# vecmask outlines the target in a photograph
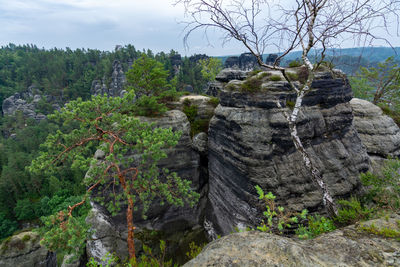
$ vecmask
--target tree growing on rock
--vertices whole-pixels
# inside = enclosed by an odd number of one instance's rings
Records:
[[[376,35],[377,32],[388,31],[389,25],[396,25],[398,31],[400,0],[307,0],[285,1],[250,0],[176,0],[174,4],[180,4],[184,6],[185,12],[189,19],[186,23],[186,34],[184,38],[185,44],[193,32],[199,29],[207,30],[212,28],[220,30],[224,33],[224,41],[237,40],[255,56],[260,66],[270,69],[278,70],[296,93],[296,99],[293,109],[283,109],[294,145],[303,158],[305,165],[310,172],[312,179],[323,193],[323,202],[328,213],[333,216],[337,214],[337,208],[332,195],[315,164],[303,144],[297,130],[296,122],[299,115],[304,97],[310,91],[316,74],[324,60],[328,48],[339,47],[341,43],[350,39],[362,44],[370,44],[378,39],[388,41]],[[302,60],[305,68],[303,82],[299,83],[292,80],[285,69],[277,65],[285,55],[297,49],[302,49]],[[262,57],[266,49],[280,50],[280,54],[272,65],[264,63]],[[287,100],[276,98],[276,105],[280,108],[285,108]],[[309,60],[313,53],[318,55],[314,64]]]
[[[59,131],[47,137],[39,157],[34,160],[29,168],[31,172],[38,174],[43,173],[50,175],[57,175],[57,170],[66,162],[71,162],[72,166],[88,171],[84,181],[88,189],[82,201],[48,218],[45,222],[45,233],[43,243],[52,250],[61,249],[69,253],[76,253],[77,247],[81,247],[89,234],[83,218],[74,218],[74,211],[87,200],[91,192],[96,191],[95,197],[97,201],[104,202],[105,197],[101,192],[111,192],[111,200],[104,204],[112,214],[116,214],[122,207],[126,208],[126,221],[128,229],[128,235],[127,242],[130,259],[135,259],[134,224],[133,212],[140,207],[143,217],[154,199],[178,206],[183,206],[185,201],[191,205],[195,204],[198,198],[198,194],[190,190],[190,181],[181,178],[165,169],[161,171],[157,165],[159,160],[167,156],[163,149],[175,146],[180,138],[180,132],[174,132],[170,129],[157,128],[153,125],[141,122],[138,118],[133,117],[130,112],[134,96],[134,92],[129,92],[122,98],[109,98],[105,96],[95,96],[89,101],[76,100],[69,103],[60,111],[51,116],[52,120],[60,121],[67,125],[75,125],[74,130],[66,133]],[[104,160],[98,161],[92,157],[94,149],[100,149],[104,155]],[[122,192],[118,191],[118,187],[122,188]]]

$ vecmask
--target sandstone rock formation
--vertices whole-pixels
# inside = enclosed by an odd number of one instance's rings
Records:
[[[140,253],[141,241],[152,242],[154,247],[159,247],[159,239],[165,240],[169,245],[169,249],[168,253],[172,254],[183,249],[187,249],[188,242],[203,235],[201,226],[205,202],[206,179],[200,175],[200,156],[192,147],[192,142],[190,136],[190,126],[185,114],[178,110],[167,111],[164,117],[156,118],[142,118],[143,121],[154,122],[159,127],[171,127],[175,131],[181,131],[182,135],[176,147],[167,150],[168,158],[161,160],[159,164],[160,168],[167,168],[171,171],[175,171],[181,177],[192,181],[192,188],[201,194],[201,199],[197,206],[193,208],[187,207],[174,207],[166,205],[160,206],[157,202],[151,206],[147,214],[147,219],[143,219],[140,212],[134,212],[135,224],[137,230],[135,234],[136,238],[137,250]],[[113,217],[102,207],[95,203],[92,203],[93,209],[92,211],[93,215],[87,220],[95,231],[93,240],[88,241],[87,246],[87,253],[89,258],[92,257],[99,261],[108,252],[116,252],[119,257],[123,259],[128,255],[126,240],[127,237],[126,220],[123,206],[121,212],[117,216]],[[98,151],[95,156],[98,160],[104,157],[104,153]],[[157,232],[156,238],[150,234],[153,230]]]
[[[7,98],[3,101],[2,106],[3,115],[13,116],[17,111],[22,112],[23,116],[27,118],[31,118],[37,120],[35,121],[40,121],[46,119],[46,117],[44,114],[38,113],[36,111],[39,101],[43,99],[48,102],[54,102],[53,108],[57,109],[61,108],[55,103],[55,100],[48,96],[43,95],[41,91],[34,86],[30,86],[26,91],[21,93],[17,93]]]
[[[40,238],[37,233],[31,232],[23,232],[9,238],[9,239],[2,242],[0,248],[0,266],[3,267],[15,266],[22,267],[56,267],[57,265],[56,254],[49,251],[44,247],[40,245]]]
[[[250,53],[244,53],[239,56],[240,57],[235,56],[229,57],[226,60],[224,66],[226,68],[237,68],[245,71],[249,71],[259,67],[256,58]]]
[[[232,234],[214,241],[207,245],[197,257],[184,265],[186,267],[197,266],[195,267],[210,266],[239,266],[243,267],[272,266],[286,266],[307,267],[311,266],[326,267],[340,266],[344,267],[361,266],[400,266],[400,242],[394,238],[387,238],[383,236],[370,234],[362,230],[362,225],[355,226],[353,225],[330,233],[324,234],[312,240],[298,240],[256,231],[245,232]],[[364,223],[363,226],[367,228],[373,224],[376,229],[388,229],[388,228],[400,230],[398,223],[400,216],[395,215],[387,220],[383,219],[375,220]]]
[[[388,157],[400,157],[400,130],[396,123],[388,116],[384,115],[381,109],[377,106],[365,100],[354,98],[350,102],[354,116],[353,124],[359,135],[372,161],[374,169],[378,169],[382,162],[382,160]]]
[[[211,121],[208,135],[209,145],[209,205],[206,212],[207,224],[212,225],[217,233],[225,235],[231,232],[236,226],[259,224],[260,213],[258,200],[254,185],[260,185],[266,193],[270,191],[277,196],[277,203],[292,210],[300,211],[305,208],[312,212],[322,209],[322,194],[312,181],[300,155],[296,150],[291,139],[287,123],[281,109],[277,108],[276,100],[286,103],[288,108],[296,97],[286,82],[280,81],[275,82],[266,80],[263,83],[259,92],[241,92],[239,88],[243,82],[231,81],[220,93],[220,102]],[[367,171],[369,167],[369,157],[352,124],[353,117],[350,102],[353,93],[347,82],[328,73],[318,73],[310,91],[304,99],[302,111],[298,119],[298,131],[303,143],[320,171],[334,198],[343,198],[357,193],[361,186],[358,173]]]
[[[110,85],[107,87],[104,81],[104,78],[102,81],[98,80],[94,80],[91,87],[90,91],[92,95],[103,95],[105,94],[109,96],[121,96],[122,98],[124,91],[124,86],[126,82],[126,78],[123,70],[122,65],[118,60],[114,60],[112,68],[113,68]]]
[[[208,88],[205,93],[208,95],[216,97],[217,96],[219,96],[220,91],[223,89],[224,85],[230,81],[235,80],[244,80],[247,78],[248,72],[238,69],[230,68],[226,68],[222,70],[221,70],[216,77],[216,81],[209,84]]]

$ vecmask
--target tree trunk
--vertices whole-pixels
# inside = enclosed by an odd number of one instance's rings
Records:
[[[128,245],[129,257],[130,259],[134,259],[136,258],[135,251],[134,236],[134,232],[135,228],[133,224],[133,202],[131,198],[129,198],[128,201],[128,206],[126,215],[128,230],[128,234],[127,241]]]

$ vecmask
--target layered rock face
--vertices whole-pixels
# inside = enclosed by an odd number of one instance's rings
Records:
[[[156,230],[158,232],[155,239],[153,236],[154,248],[159,246],[159,239],[165,240],[169,245],[169,251],[166,253],[180,253],[176,251],[187,249],[188,243],[194,239],[198,239],[202,234],[201,223],[205,204],[206,182],[200,174],[200,156],[192,147],[192,142],[190,136],[190,126],[185,114],[177,110],[167,111],[164,117],[158,118],[143,118],[143,121],[154,122],[159,127],[171,127],[175,131],[181,131],[182,135],[176,147],[167,150],[168,158],[161,160],[159,164],[159,168],[167,168],[171,171],[177,172],[180,177],[192,181],[192,189],[200,193],[201,197],[200,201],[196,207],[192,208],[187,206],[183,207],[175,207],[166,205],[162,206],[156,203],[151,206],[147,214],[147,220],[143,219],[140,212],[134,212],[134,223],[137,228],[136,233],[136,248],[140,253],[141,243],[140,239],[151,239],[151,231]],[[93,216],[87,221],[92,225],[92,229],[95,230],[94,240],[88,241],[87,246],[88,257],[93,257],[99,261],[107,252],[111,253],[115,251],[119,257],[123,259],[128,256],[127,245],[126,241],[127,237],[127,232],[125,212],[123,206],[120,213],[113,218],[103,207],[93,203]],[[98,151],[95,156],[98,160],[104,158],[104,153]]]
[[[396,123],[388,116],[384,115],[381,109],[377,106],[365,100],[354,98],[350,102],[353,110],[354,118],[353,123],[371,159],[374,170],[380,168],[384,159],[388,157],[400,157],[400,130]]]
[[[238,69],[230,68],[226,68],[222,70],[221,70],[216,77],[216,81],[210,83],[207,90],[206,89],[206,94],[214,97],[219,96],[220,91],[222,90],[225,84],[232,80],[244,80],[248,77],[248,72]]]
[[[112,80],[108,88],[104,82],[105,81],[95,80],[92,82],[92,86],[90,91],[92,95],[103,95],[105,94],[109,96],[121,96],[122,98],[124,91],[124,86],[126,82],[126,78],[123,70],[122,65],[119,61],[115,60],[113,63],[113,69],[111,79]]]
[[[53,103],[53,109],[59,110],[60,108],[55,99],[49,96],[43,95],[41,91],[34,86],[30,86],[26,91],[21,93],[17,93],[5,99],[2,104],[3,114],[10,116],[15,115],[16,112],[22,112],[23,116],[27,118],[31,118],[37,120],[35,121],[40,121],[46,119],[46,115],[36,112],[39,102],[43,99],[47,102]]]
[[[357,226],[350,226],[330,233],[324,234],[311,240],[306,240],[302,241],[256,231],[245,232],[233,234],[214,241],[206,246],[198,256],[184,265],[186,267],[194,266],[198,267],[205,266],[239,266],[243,267],[270,266],[290,266],[303,267],[316,266],[323,267],[340,266],[344,267],[359,266],[400,266],[400,242],[393,238],[386,238],[383,236],[373,235],[362,229],[367,229],[373,224],[376,230],[393,229],[400,231],[398,224],[400,216],[395,215],[388,219],[382,219],[370,221]]]
[[[15,266],[22,267],[56,267],[57,263],[56,254],[49,251],[44,247],[40,245],[40,238],[37,233],[31,232],[23,232],[13,236],[7,241],[3,241],[0,248],[0,266],[3,267]]]
[[[258,64],[256,58],[250,53],[244,53],[239,56],[239,57],[234,56],[226,58],[225,65],[224,63],[225,68],[236,68],[247,71],[252,70],[255,68],[258,68]]]
[[[238,90],[222,90],[220,94],[220,105],[216,108],[214,116],[210,123],[209,133],[209,207],[206,213],[208,229],[224,235],[229,233],[236,227],[259,224],[260,206],[254,186],[259,184],[266,193],[270,191],[277,196],[276,201],[284,207],[297,211],[307,209],[312,212],[322,209],[322,194],[312,181],[301,156],[296,150],[291,139],[286,119],[276,103],[278,99],[289,107],[295,96],[286,82],[269,82],[262,83],[261,92],[243,93]],[[368,155],[352,124],[353,117],[350,103],[352,92],[348,84],[340,78],[333,78],[329,73],[319,73],[313,83],[312,89],[303,100],[303,107],[298,119],[298,133],[303,143],[326,182],[332,195],[336,198],[343,198],[357,193],[361,186],[358,173],[367,171],[369,167]],[[233,81],[228,84],[233,83],[240,86],[241,82]]]

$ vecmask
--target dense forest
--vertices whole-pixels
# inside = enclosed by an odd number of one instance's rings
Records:
[[[0,49],[0,106],[6,98],[18,93],[24,93],[32,86],[42,94],[48,96],[61,107],[66,103],[77,98],[90,99],[93,80],[101,80],[106,84],[110,84],[113,68],[113,63],[116,59],[121,63],[123,70],[127,72],[134,61],[143,55],[158,62],[163,68],[168,83],[173,83],[177,91],[187,90],[198,93],[202,92],[208,81],[201,72],[202,68],[198,61],[209,57],[202,55],[197,55],[190,57],[182,57],[176,52],[172,50],[168,53],[163,52],[155,54],[150,50],[144,51],[136,50],[133,45],[118,47],[112,52],[89,49],[41,49],[33,45],[18,45],[10,44]],[[56,176],[34,176],[25,169],[38,154],[39,147],[49,133],[53,133],[60,129],[67,130],[62,124],[48,120],[36,121],[17,111],[13,116],[1,116],[0,121],[0,181],[0,239],[8,236],[19,228],[33,227],[39,223],[39,217],[51,214],[76,202],[86,189],[80,184],[85,174],[82,170],[70,166],[65,168]],[[36,111],[45,114],[53,113],[53,106],[47,101],[41,99]],[[12,131],[12,138],[8,137]]]

